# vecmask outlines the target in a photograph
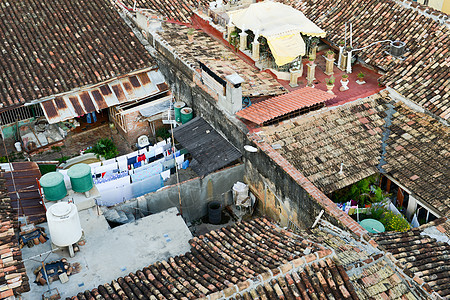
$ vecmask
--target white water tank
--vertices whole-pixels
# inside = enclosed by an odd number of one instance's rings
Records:
[[[50,236],[53,244],[57,246],[64,247],[69,246],[79,241],[82,235],[82,231],[78,213],[76,206],[72,203],[63,202],[59,202],[49,207],[46,213]]]

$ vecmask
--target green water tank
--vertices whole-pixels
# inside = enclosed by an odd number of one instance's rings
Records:
[[[67,173],[69,177],[71,182],[72,188],[75,192],[83,193],[88,191],[92,189],[93,185],[93,181],[91,171],[91,167],[84,163],[79,163],[70,167]]]
[[[193,112],[192,108],[186,107],[182,109],[181,110],[181,123],[184,124],[191,120],[193,117]]]
[[[51,201],[55,201],[60,200],[67,195],[67,190],[64,181],[64,177],[61,173],[57,172],[49,172],[41,177],[39,181],[42,188],[43,188],[43,192],[46,200]]]
[[[181,109],[185,107],[186,104],[183,102],[179,101],[174,103],[174,110],[175,118],[176,122],[180,123],[181,121]]]

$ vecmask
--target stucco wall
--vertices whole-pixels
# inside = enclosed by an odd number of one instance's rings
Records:
[[[197,178],[184,182],[180,184],[181,208],[184,218],[188,221],[193,221],[207,215],[207,204],[212,201],[220,201],[223,205],[228,205],[232,204],[232,186],[238,181],[243,181],[244,171],[245,167],[243,163],[208,175],[202,178]],[[138,208],[146,215],[150,213],[154,214],[165,210],[171,207],[180,207],[179,203],[178,186],[172,185],[159,191],[145,195],[136,199],[131,200],[123,204],[116,206],[116,209],[124,209],[128,207]]]

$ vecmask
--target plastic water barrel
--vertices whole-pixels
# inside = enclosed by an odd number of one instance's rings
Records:
[[[93,188],[93,181],[91,171],[91,167],[84,163],[80,163],[70,167],[67,173],[69,177],[71,182],[72,188],[75,192],[83,193],[88,191]]]
[[[193,112],[192,108],[186,107],[182,109],[181,110],[181,123],[184,124],[191,120],[193,117]]]
[[[67,194],[67,190],[64,181],[64,177],[61,173],[57,172],[49,172],[41,177],[39,181],[44,193],[46,200],[51,201],[57,201],[63,199]]]
[[[208,203],[208,218],[210,223],[213,224],[220,224],[221,220],[221,216],[222,206],[220,202],[216,201],[211,201],[213,202]]]
[[[187,105],[184,102],[180,101],[174,103],[174,110],[175,118],[176,122],[180,123],[181,121],[181,109],[185,107]]]

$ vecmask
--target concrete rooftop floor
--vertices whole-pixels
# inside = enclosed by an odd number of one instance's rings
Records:
[[[80,247],[80,251],[71,259],[67,249],[59,250],[50,254],[45,263],[65,258],[71,263],[79,262],[81,266],[80,273],[69,276],[69,282],[63,284],[59,281],[52,282],[50,287],[59,289],[62,299],[73,296],[80,292],[93,289],[104,283],[108,283],[120,277],[172,256],[183,254],[190,249],[189,241],[192,235],[181,216],[177,216],[178,208],[171,208],[163,212],[145,217],[134,222],[110,229],[103,215],[98,216],[95,208],[79,211],[80,220],[84,233],[85,245]],[[23,259],[30,281],[31,291],[22,295],[24,300],[29,300],[41,299],[41,295],[48,290],[48,286],[40,286],[33,282],[35,277],[32,271],[41,265],[38,257],[33,260],[26,259],[51,250],[50,240],[44,244],[40,244],[31,248],[22,248]],[[39,225],[45,228],[48,234],[47,222]],[[46,253],[42,258],[47,257]]]

